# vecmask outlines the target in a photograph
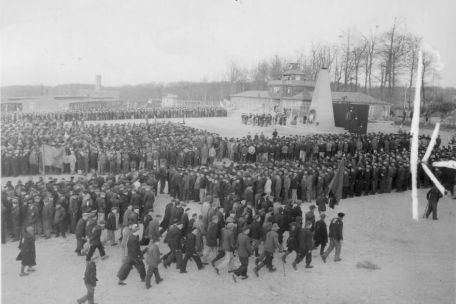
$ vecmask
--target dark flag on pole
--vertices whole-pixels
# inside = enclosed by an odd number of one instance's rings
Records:
[[[342,196],[343,184],[344,173],[345,167],[345,158],[342,158],[342,159],[339,163],[337,170],[329,185],[329,192],[330,198],[329,207],[334,209],[334,205],[338,204]]]

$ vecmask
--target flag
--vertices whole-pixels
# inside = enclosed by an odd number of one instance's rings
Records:
[[[339,163],[337,170],[329,185],[329,191],[331,195],[332,193],[332,204],[329,205],[338,204],[342,196],[343,184],[344,173],[345,165],[345,158],[342,158],[342,159]]]
[[[63,147],[56,147],[44,144],[42,150],[43,155],[42,155],[44,166],[50,166],[58,168],[63,169],[63,163],[64,153],[65,151]]]

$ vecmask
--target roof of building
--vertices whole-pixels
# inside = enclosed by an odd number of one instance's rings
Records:
[[[374,104],[385,105],[390,105],[390,103],[360,92],[332,92],[333,102],[343,102],[348,101],[352,103]]]
[[[339,103],[348,102],[358,104],[366,104],[387,105],[391,105],[388,102],[378,99],[366,94],[359,92],[332,92],[332,96],[333,102]],[[246,98],[269,99],[273,98],[269,95],[269,91],[265,91],[251,90],[229,96],[232,97],[242,97]],[[313,92],[309,90],[305,90],[293,96],[287,97],[281,97],[281,99],[286,100],[312,101]]]
[[[232,97],[239,97],[254,98],[265,99],[269,99],[271,98],[268,91],[264,90],[249,90],[251,91],[247,91],[231,95],[229,96]]]
[[[297,94],[291,97],[282,97],[282,99],[291,100],[303,100],[310,101],[312,98],[312,94],[313,92],[309,90],[304,90],[304,91]]]
[[[284,72],[283,71],[283,75],[303,75],[305,74],[301,71],[294,69],[290,70],[288,70]]]

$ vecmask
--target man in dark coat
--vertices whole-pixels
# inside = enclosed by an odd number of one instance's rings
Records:
[[[428,201],[427,210],[425,214],[425,215],[427,219],[432,212],[432,219],[434,220],[438,220],[437,215],[437,205],[439,200],[442,196],[441,192],[438,189],[434,184],[431,189],[428,191],[427,196]]]
[[[60,233],[63,237],[65,237],[65,233],[63,223],[64,225],[64,220],[66,212],[63,206],[59,203],[57,203],[56,206],[54,216],[54,222],[53,222],[55,229],[56,233],[56,237],[60,237]]]
[[[173,225],[170,227],[165,239],[165,242],[169,244],[170,252],[164,258],[163,256],[164,262],[163,264],[166,269],[176,259],[176,268],[179,270],[182,262],[182,233],[181,235],[182,224],[176,219]]]
[[[147,230],[150,222],[152,221],[153,217],[153,209],[149,209],[147,214],[144,216],[143,223],[143,229],[142,238],[140,242],[140,245],[145,246],[143,245],[148,245],[150,241],[148,237],[148,233]]]
[[[161,229],[160,231],[162,235],[164,231],[168,230],[169,226],[173,224],[171,221],[171,215],[172,211],[174,208],[174,199],[172,199],[171,202],[170,202],[166,205],[165,210],[164,216],[162,221],[160,224]]]
[[[295,270],[297,270],[297,266],[305,257],[306,261],[306,265],[305,268],[313,268],[311,264],[312,259],[313,239],[313,234],[311,230],[312,223],[307,221],[304,228],[300,228],[297,234],[297,237],[299,249],[299,254],[296,258],[292,265]]]
[[[124,281],[127,277],[133,265],[136,268],[140,276],[141,281],[144,282],[146,275],[145,266],[142,260],[143,258],[143,254],[140,247],[139,234],[140,233],[138,228],[136,228],[131,235],[128,236],[127,245],[127,252],[128,250],[127,256],[122,265],[117,275],[119,279],[118,285],[127,285]]]
[[[198,270],[200,270],[204,268],[204,267],[199,256],[196,252],[196,239],[197,241],[196,234],[198,233],[196,227],[193,227],[191,232],[187,234],[185,244],[185,255],[180,268],[180,273],[187,273],[186,268],[188,260],[191,258],[194,260],[197,265]]]
[[[307,226],[308,223],[310,223],[310,230],[313,232],[315,228],[315,216],[314,212],[315,208],[315,204],[314,206],[313,204],[309,206],[309,210],[305,215],[305,225]]]
[[[254,219],[249,231],[250,231],[250,237],[252,241],[252,247],[254,251],[255,257],[259,257],[259,251],[258,253],[260,243],[261,241],[262,233],[261,216],[257,214]]]
[[[27,226],[23,237],[23,241],[20,247],[20,252],[16,260],[21,260],[21,265],[20,276],[25,276],[29,274],[24,271],[26,266],[28,267],[28,272],[34,272],[33,266],[37,265],[36,264],[36,254],[35,245],[34,228],[31,226]]]
[[[81,218],[78,222],[75,229],[75,233],[77,244],[75,251],[78,255],[79,256],[84,256],[81,252],[86,241],[85,236],[86,238],[86,227],[88,215],[84,213]]]
[[[103,245],[101,241],[101,235],[102,231],[105,227],[106,223],[103,219],[98,224],[94,226],[90,234],[89,238],[90,242],[90,245],[88,253],[86,257],[86,261],[89,262],[91,259],[96,249],[98,248],[101,258],[102,259],[104,259],[108,257],[105,253]]]
[[[159,283],[164,280],[160,277],[158,266],[161,261],[159,246],[159,237],[155,239],[151,239],[148,247],[145,251],[146,255],[146,264],[148,267],[146,274],[145,281],[146,287],[148,290],[151,286],[150,282],[153,275],[155,275],[156,284],[160,284]]]
[[[241,276],[242,279],[246,279],[248,278],[247,274],[249,258],[253,251],[251,246],[251,242],[249,237],[250,229],[248,226],[245,226],[242,232],[238,236],[237,242],[239,259],[241,263],[241,266],[233,272],[233,280],[236,281],[236,276]]]
[[[315,227],[314,240],[315,241],[313,249],[315,249],[319,246],[321,246],[320,249],[320,255],[323,255],[325,247],[328,241],[328,237],[327,226],[325,222],[325,217],[327,216],[323,213],[321,214],[320,215],[320,220],[315,223]]]
[[[110,242],[111,246],[114,246],[118,244],[115,241],[115,231],[117,230],[116,219],[116,215],[118,211],[118,207],[112,207],[107,217],[106,223],[107,235],[107,241]]]
[[[298,230],[295,222],[291,222],[290,224],[289,231],[289,236],[287,240],[287,249],[283,256],[282,255],[282,260],[285,265],[286,262],[286,257],[294,251],[296,251],[296,255],[300,254],[299,253],[299,250],[297,236]]]
[[[87,263],[85,272],[84,277],[84,282],[86,286],[87,292],[88,293],[81,298],[77,300],[77,303],[80,304],[85,303],[87,300],[89,304],[94,304],[94,294],[96,283],[98,280],[96,276],[96,266],[95,262],[96,258],[95,258],[91,260],[91,261]]]
[[[340,255],[343,237],[343,223],[342,219],[344,218],[345,214],[341,212],[338,213],[338,217],[333,219],[330,224],[329,231],[330,244],[327,250],[321,255],[322,259],[325,263],[328,256],[332,251],[335,247],[336,251],[334,261],[337,262],[341,261]]]
[[[211,262],[213,257],[215,257],[218,251],[218,245],[219,227],[218,225],[219,217],[215,215],[213,216],[212,217],[212,221],[209,223],[206,236],[206,246],[204,255],[203,260],[207,263]]]

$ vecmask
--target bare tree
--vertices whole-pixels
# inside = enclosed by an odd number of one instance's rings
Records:
[[[254,87],[259,90],[263,90],[267,88],[267,83],[269,79],[269,68],[270,70],[269,63],[265,60],[261,60],[251,72],[251,79],[252,77]]]
[[[422,61],[423,65],[422,74],[422,84],[421,88],[422,94],[422,98],[423,106],[425,106],[426,100],[426,93],[425,95],[426,89],[426,83],[432,81],[433,83],[436,73],[438,76],[438,67],[440,63],[436,53],[432,50],[425,50],[422,54]]]
[[[354,47],[352,52],[353,64],[354,73],[355,87],[356,92],[358,89],[358,82],[360,70],[361,62],[365,56],[366,48],[367,47],[365,43],[363,43],[359,45]]]
[[[364,60],[365,66],[365,82],[364,87],[366,92],[368,86],[369,90],[369,94],[372,89],[372,71],[373,67],[374,59],[376,55],[377,39],[377,32],[378,26],[376,26],[374,30],[370,30],[369,36],[364,35],[363,37],[365,46]]]
[[[407,62],[409,69],[409,80],[408,87],[409,85],[408,92],[408,97],[407,99],[408,107],[411,108],[412,95],[412,88],[418,61],[418,53],[420,46],[421,42],[421,38],[414,35],[410,34],[407,43],[408,43]]]
[[[228,79],[231,85],[231,93],[238,93],[245,90],[245,84],[247,80],[247,71],[238,65],[236,62],[232,61],[229,66]]]
[[[269,79],[279,79],[282,74],[283,74],[285,67],[285,60],[282,58],[277,54],[271,58],[269,65],[270,69],[269,70]]]

